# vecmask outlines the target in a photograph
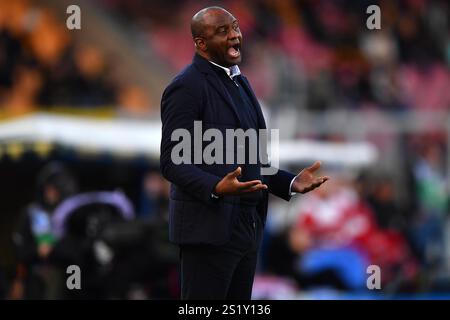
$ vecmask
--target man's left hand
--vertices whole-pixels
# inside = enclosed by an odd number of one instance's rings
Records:
[[[292,185],[291,190],[293,192],[301,193],[303,194],[313,190],[317,188],[322,185],[325,181],[329,180],[329,176],[318,177],[314,177],[314,172],[318,170],[321,165],[321,161],[316,161],[313,165],[309,167],[302,170],[296,177]]]

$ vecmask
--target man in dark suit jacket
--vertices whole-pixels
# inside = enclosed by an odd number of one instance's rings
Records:
[[[172,134],[179,128],[195,139],[195,135],[202,135],[204,130],[214,128],[225,136],[227,129],[257,130],[267,128],[259,104],[248,81],[240,72],[242,36],[236,18],[221,7],[209,7],[200,11],[192,17],[191,30],[196,49],[193,62],[177,75],[163,93],[161,104],[162,133],[160,165],[163,176],[171,182],[169,214],[169,228],[170,240],[180,246],[181,270],[181,299],[250,299],[257,258],[257,252],[266,218],[269,192],[286,200],[290,199],[293,193],[305,193],[316,188],[326,181],[329,177],[314,177],[313,173],[321,166],[319,162],[303,170],[297,175],[281,170],[272,175],[260,175],[263,164],[259,160],[255,163],[249,161],[250,141],[229,151],[224,145],[223,154],[231,154],[234,160],[238,147],[245,147],[245,159],[243,163],[219,161],[212,163],[193,161],[195,153],[202,155],[204,143],[197,144],[192,141],[190,150],[183,150],[190,161],[179,163],[173,160],[175,148],[179,142]],[[195,127],[194,121],[201,121],[201,132]]]

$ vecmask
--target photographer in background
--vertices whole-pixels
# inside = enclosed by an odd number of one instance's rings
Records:
[[[59,276],[59,272],[48,263],[49,257],[56,242],[56,238],[53,229],[51,218],[54,210],[63,200],[77,192],[77,184],[73,176],[60,163],[50,163],[44,167],[38,175],[36,187],[36,200],[28,205],[20,217],[16,230],[13,234],[13,240],[17,261],[16,276],[10,288],[9,299],[48,299],[57,298],[57,292]]]

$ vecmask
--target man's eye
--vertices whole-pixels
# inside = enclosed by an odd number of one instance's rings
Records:
[[[218,31],[218,33],[226,33],[226,28],[219,28]]]
[[[239,31],[239,27],[236,23],[236,25],[233,25],[233,29],[236,31]]]

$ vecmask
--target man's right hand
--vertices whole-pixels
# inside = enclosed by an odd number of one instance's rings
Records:
[[[238,167],[235,171],[228,173],[223,179],[219,181],[214,190],[214,194],[218,196],[235,195],[239,195],[260,190],[267,189],[267,185],[262,183],[261,180],[254,180],[245,182],[241,182],[237,179],[241,174],[241,167]]]

